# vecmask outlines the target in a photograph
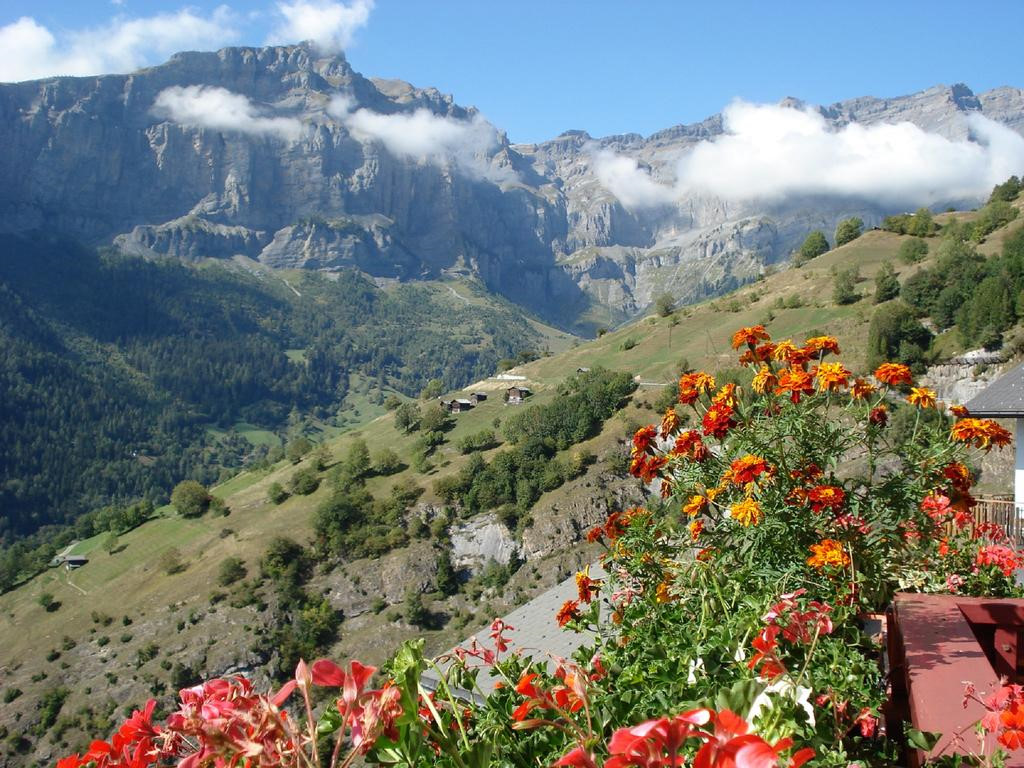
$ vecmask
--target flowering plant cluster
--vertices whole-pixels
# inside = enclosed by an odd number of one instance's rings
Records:
[[[515,644],[515,629],[496,619],[489,636],[438,660],[424,659],[421,642],[408,642],[379,673],[352,661],[346,671],[327,661],[299,665],[295,678],[274,696],[259,696],[243,679],[217,680],[181,692],[181,707],[161,726],[152,724],[153,704],[133,716],[112,739],[62,761],[59,767],[97,766],[346,766],[358,758],[370,764],[472,768],[522,766],[762,768],[891,764],[899,758],[880,721],[885,695],[877,643],[864,632],[862,616],[884,608],[897,589],[981,595],[1016,595],[1013,576],[1022,559],[996,526],[974,524],[970,453],[1007,445],[1010,436],[998,424],[943,405],[900,364],[882,364],[871,377],[857,377],[838,360],[839,345],[831,336],[773,343],[763,326],[739,330],[733,340],[745,372],[724,382],[705,372],[686,372],[679,381],[678,404],[633,437],[630,472],[652,489],[651,505],[614,512],[587,536],[605,547],[600,578],[586,568],[576,575],[577,594],[551,618],[568,631],[591,631],[591,638],[571,659],[533,657]],[[1024,744],[1024,704],[1016,687],[992,707],[1001,745],[1010,750]],[[311,687],[332,687],[341,693],[315,717]],[[302,706],[286,707],[296,689]],[[485,693],[484,678],[497,682]],[[333,734],[333,749],[321,742]]]

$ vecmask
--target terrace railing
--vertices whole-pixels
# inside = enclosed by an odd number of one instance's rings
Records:
[[[1003,528],[1012,543],[1018,546],[1024,546],[1024,508],[1018,510],[1014,501],[1010,499],[986,497],[977,498],[977,504],[973,510],[976,523],[993,523]]]

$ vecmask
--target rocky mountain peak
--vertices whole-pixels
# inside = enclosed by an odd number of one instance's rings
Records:
[[[659,184],[672,185],[677,160],[693,146],[723,133],[722,115],[644,135],[634,133],[598,138],[576,129],[539,144],[509,146],[507,138],[445,93],[394,79],[369,79],[354,71],[343,54],[325,55],[307,44],[179,53],[164,64],[131,74],[0,84],[0,179],[0,232],[54,231],[141,255],[194,259],[245,256],[272,266],[333,270],[355,267],[373,276],[434,279],[452,270],[470,270],[492,290],[527,305],[555,323],[570,326],[599,307],[608,323],[636,314],[666,289],[685,301],[726,290],[756,276],[767,264],[786,258],[810,228],[832,229],[841,217],[859,215],[871,224],[886,213],[867,204],[819,200],[768,209],[690,193],[654,206],[630,206],[611,193],[598,172],[599,147],[631,160]],[[907,121],[954,139],[966,138],[965,112],[979,111],[1024,133],[1024,92],[1009,87],[978,96],[959,83],[896,98],[861,97],[818,109],[833,126]],[[158,97],[171,88],[181,97],[198,95],[191,85],[229,91],[183,112],[153,109]],[[351,112],[340,114],[329,105],[339,95],[349,99]],[[790,96],[782,105],[805,106]]]

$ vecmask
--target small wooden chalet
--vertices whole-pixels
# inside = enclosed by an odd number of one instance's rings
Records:
[[[529,388],[521,386],[511,386],[506,391],[506,399],[508,404],[516,405],[521,403],[533,393]]]
[[[487,394],[483,392],[474,392],[469,395],[469,399],[472,403],[477,404],[487,400]]]
[[[449,413],[460,413],[468,411],[474,407],[474,403],[468,399],[456,399],[449,402]]]

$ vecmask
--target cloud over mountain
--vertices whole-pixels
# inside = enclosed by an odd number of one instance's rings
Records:
[[[343,124],[356,139],[363,142],[380,142],[391,154],[439,165],[455,163],[468,170],[484,173],[489,153],[499,145],[499,137],[495,128],[478,113],[468,120],[436,114],[423,107],[409,113],[404,112],[387,114],[375,112],[365,108],[354,109],[351,101],[344,96],[333,99],[328,110],[329,114]]]
[[[301,121],[291,117],[267,116],[247,97],[219,87],[189,86],[173,86],[158,93],[153,109],[154,114],[185,125],[224,131],[231,131],[259,135],[272,135],[288,141],[294,141],[301,137],[303,129]]]
[[[190,9],[140,18],[115,17],[107,23],[99,26],[56,34],[32,18],[27,16],[0,28],[0,49],[5,53],[0,59],[0,81],[20,81],[59,75],[94,75],[112,72],[126,73],[183,49],[214,48],[229,44],[238,38],[237,17],[227,6],[221,6],[205,17]]]
[[[335,52],[343,50],[349,46],[356,31],[366,25],[374,5],[374,0],[353,0],[349,3],[326,0],[297,0],[293,2],[277,2],[277,11],[281,18],[268,39],[269,44],[282,44],[312,40],[322,52]]]
[[[594,168],[599,181],[627,207],[640,208],[672,203],[690,194],[707,194],[734,201],[753,200],[773,201],[812,195],[859,199],[883,204],[910,207],[980,197],[1009,176],[1024,171],[1024,138],[1010,129],[977,113],[966,116],[972,140],[953,140],[908,123],[862,125],[855,122],[834,130],[817,110],[734,102],[723,113],[724,135],[701,142],[683,154],[674,164],[675,180],[671,184],[657,181],[633,160],[604,149],[593,153]]]

